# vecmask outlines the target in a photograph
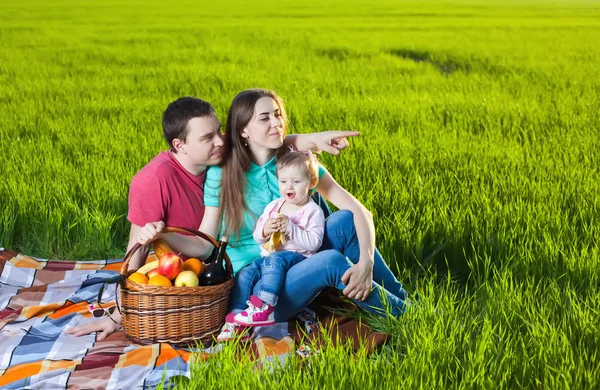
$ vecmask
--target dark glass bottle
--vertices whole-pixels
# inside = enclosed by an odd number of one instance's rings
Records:
[[[228,280],[228,275],[224,265],[224,257],[226,252],[226,248],[228,244],[226,237],[223,237],[218,247],[215,248],[209,257],[205,262],[206,266],[203,272],[199,277],[199,285],[204,286],[208,286],[220,284]]]

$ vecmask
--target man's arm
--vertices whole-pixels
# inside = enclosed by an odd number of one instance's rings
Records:
[[[138,269],[144,265],[150,249],[150,244],[146,244],[148,245],[143,245],[134,253],[129,262],[128,271],[134,270]],[[127,254],[131,249],[137,242],[137,238],[139,233],[142,228],[139,226],[132,223],[130,228],[129,241],[127,247]]]
[[[120,311],[116,310],[111,314],[97,321],[88,322],[88,323],[67,329],[65,333],[73,335],[78,337],[89,334],[94,332],[98,332],[96,338],[97,341],[101,341],[111,334],[120,330],[121,328],[121,316]]]
[[[360,136],[360,132],[352,131],[326,131],[307,134],[295,134],[287,135],[284,141],[284,146],[287,147],[293,146],[295,150],[306,151],[310,150],[315,151],[322,150],[331,154],[337,155],[340,151],[345,149],[349,146],[348,137]]]
[[[201,238],[177,233],[164,233],[165,225],[163,221],[147,223],[144,227],[139,228],[133,242],[137,242],[148,248],[153,240],[162,237],[173,250],[184,254],[191,257],[195,257],[203,259],[210,255],[214,247],[211,243]],[[217,239],[220,227],[221,214],[219,208],[207,206],[200,226],[198,230]]]

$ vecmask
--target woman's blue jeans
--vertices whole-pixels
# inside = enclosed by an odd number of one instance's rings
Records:
[[[360,253],[352,212],[345,210],[340,210],[330,215],[325,222],[325,233],[322,246],[318,253],[305,259],[294,265],[287,272],[284,283],[280,291],[279,300],[275,310],[275,321],[286,321],[302,310],[325,288],[332,287],[342,290],[347,286],[341,282],[342,275],[354,264],[358,262]],[[402,286],[385,263],[378,250],[375,250],[374,261],[372,290],[365,302],[355,301],[362,309],[379,314],[387,305],[393,315],[399,315],[403,312],[405,307],[404,302],[406,294]],[[259,264],[255,261],[238,272],[231,296],[230,307],[231,311],[243,311],[246,307],[246,302],[252,294],[257,294],[256,284],[261,277]]]

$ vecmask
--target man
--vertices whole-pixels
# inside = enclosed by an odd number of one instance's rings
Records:
[[[127,218],[131,224],[128,251],[134,244],[139,231],[147,222],[164,221],[169,226],[198,229],[204,214],[203,194],[207,167],[218,164],[221,160],[224,142],[220,131],[221,125],[211,105],[201,99],[190,97],[183,97],[169,104],[163,115],[162,121],[164,137],[170,149],[160,153],[135,175],[131,182],[128,203],[129,209]],[[129,270],[135,270],[142,266],[148,254],[149,245],[137,250],[129,264]]]
[[[204,184],[207,166],[219,164],[222,157],[224,142],[220,131],[221,125],[211,104],[195,97],[182,97],[169,104],[163,115],[162,122],[164,136],[170,150],[161,152],[136,174],[131,181],[128,204],[128,219],[131,225],[127,251],[135,245],[139,230],[146,224],[164,220],[166,225],[198,230],[204,215]],[[320,149],[333,154],[337,154],[348,146],[347,137],[360,135],[358,132],[342,131],[329,131],[304,135],[290,135],[286,137],[285,145],[292,145],[299,150]],[[66,333],[78,336],[100,331],[97,337],[98,342],[121,328],[121,317],[119,312],[115,312],[105,318],[69,329]],[[148,254],[149,244],[139,249],[130,260],[129,269],[137,269],[143,265]]]

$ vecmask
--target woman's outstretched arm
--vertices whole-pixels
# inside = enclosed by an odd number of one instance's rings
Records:
[[[358,263],[352,266],[342,277],[342,282],[348,286],[343,291],[344,295],[357,300],[364,301],[369,295],[372,285],[375,244],[375,230],[373,220],[372,213],[367,209],[353,196],[336,182],[333,178],[330,173],[325,173],[321,178],[317,186],[317,191],[338,208],[348,210],[352,212],[360,249],[360,257]]]
[[[293,146],[295,150],[305,151],[312,150],[321,150],[336,155],[342,150],[346,149],[349,145],[347,138],[361,135],[356,131],[340,131],[334,130],[332,131],[328,131],[305,134],[293,134],[287,135],[284,141],[284,146],[288,147]]]

